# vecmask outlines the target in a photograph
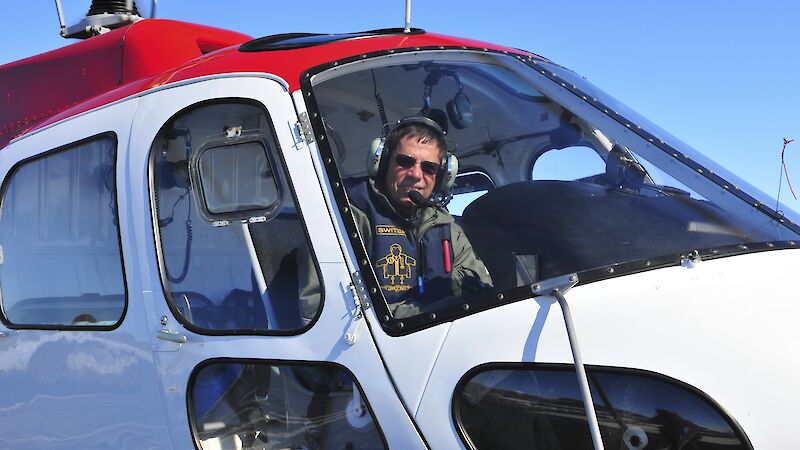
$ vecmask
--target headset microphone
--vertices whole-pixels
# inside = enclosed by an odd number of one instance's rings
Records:
[[[409,190],[408,195],[409,199],[418,206],[423,207],[435,207],[439,205],[435,202],[422,196],[422,194],[415,190]]]

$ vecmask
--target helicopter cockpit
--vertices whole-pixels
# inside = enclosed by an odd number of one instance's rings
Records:
[[[425,314],[428,321],[483,309],[530,294],[531,286],[544,280],[577,273],[584,282],[676,264],[698,257],[717,257],[765,248],[768,241],[773,247],[800,237],[795,220],[769,208],[767,198],[627,109],[570,71],[543,60],[488,52],[446,50],[392,54],[330,67],[311,77],[314,96],[340,176],[345,181],[367,177],[366,161],[370,143],[387,125],[412,115],[433,118],[446,132],[450,149],[458,159],[459,172],[452,190],[435,194],[443,201],[492,275],[493,289],[470,298],[452,299],[452,314]],[[397,325],[405,331],[425,324],[422,318]]]

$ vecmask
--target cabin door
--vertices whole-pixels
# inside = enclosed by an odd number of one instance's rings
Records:
[[[128,184],[124,180],[130,128],[137,101],[129,100],[70,119],[32,134],[6,147],[0,155],[0,177],[2,181],[2,215],[0,219],[0,284],[2,311],[0,338],[0,448],[74,449],[171,448],[141,295],[136,247],[128,205]]]
[[[129,184],[136,193],[130,199],[131,217],[137,230],[138,274],[145,282],[141,295],[148,310],[150,343],[155,353],[174,448],[385,448],[420,448],[425,447],[390,383],[370,333],[354,302],[354,289],[309,150],[284,82],[266,77],[232,76],[189,82],[143,95],[133,124],[132,151],[125,162]]]

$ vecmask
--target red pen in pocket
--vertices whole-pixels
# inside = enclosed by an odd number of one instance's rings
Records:
[[[444,267],[446,273],[450,273],[452,269],[451,262],[450,244],[449,240],[442,240],[443,251],[443,255]]]

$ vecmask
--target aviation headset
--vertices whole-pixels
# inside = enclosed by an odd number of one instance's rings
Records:
[[[390,131],[384,133],[382,137],[374,139],[368,152],[367,167],[368,175],[373,179],[383,179],[388,169],[391,149],[385,148],[387,139],[390,133],[410,125],[421,125],[431,129],[441,137],[441,141],[445,143],[445,156],[440,162],[439,171],[436,176],[435,188],[434,190],[445,194],[449,193],[455,181],[458,170],[458,161],[455,155],[449,152],[447,148],[446,133],[435,120],[422,116],[411,116],[398,121]]]

